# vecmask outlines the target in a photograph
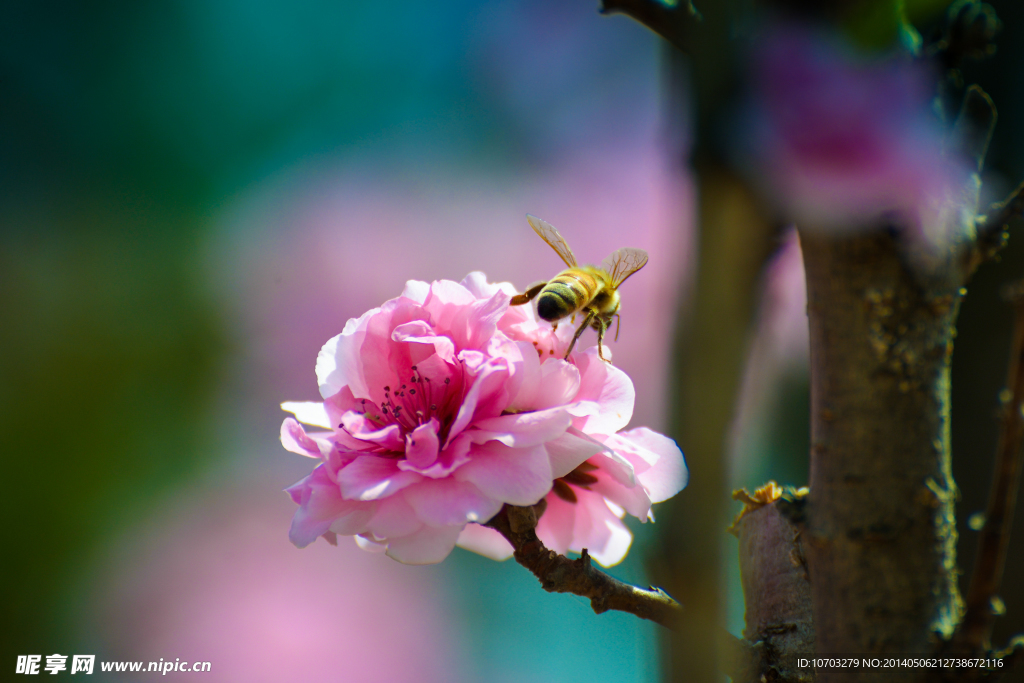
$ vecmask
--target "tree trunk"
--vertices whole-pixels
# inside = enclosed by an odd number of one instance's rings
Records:
[[[955,562],[956,531],[949,437],[950,360],[961,293],[957,285],[920,282],[901,260],[895,238],[885,233],[838,238],[802,231],[801,237],[807,280],[811,354],[811,475],[806,517],[806,544],[813,599],[813,611],[818,654],[926,654],[935,652],[938,638],[948,639],[962,614]],[[922,676],[922,669],[890,669],[879,681],[913,681]],[[841,669],[820,669],[817,678],[822,682],[849,680],[857,675]]]

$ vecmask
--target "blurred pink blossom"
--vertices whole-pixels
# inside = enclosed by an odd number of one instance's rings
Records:
[[[360,547],[383,550],[404,563],[422,564],[442,561],[457,542],[491,556],[509,555],[486,528],[468,524],[489,520],[504,504],[533,505],[548,494],[557,479],[570,478],[589,457],[588,470],[601,469],[602,477],[584,476],[584,488],[592,477],[595,491],[620,499],[629,512],[647,517],[651,502],[681,490],[686,475],[681,454],[670,440],[643,429],[615,437],[632,416],[634,392],[630,378],[616,368],[597,359],[594,347],[561,360],[572,330],[563,325],[556,331],[536,320],[530,307],[509,307],[513,286],[488,284],[481,273],[472,273],[460,283],[409,281],[402,295],[350,322],[321,350],[316,367],[323,403],[283,403],[301,421],[331,431],[308,433],[292,417],[284,421],[280,438],[287,449],[322,461],[312,474],[288,490],[299,507],[292,524],[291,540],[301,548],[320,536],[355,535]],[[600,534],[593,537],[620,560],[629,544],[610,545]],[[572,544],[572,535],[554,524],[558,538]],[[552,514],[567,523],[572,516]],[[648,470],[651,481],[637,478]]]
[[[893,225],[902,227],[911,248],[935,256],[963,237],[976,203],[977,185],[966,162],[946,149],[945,134],[931,108],[935,79],[929,70],[918,63],[894,59],[869,61],[821,32],[793,25],[775,25],[755,47],[752,63],[754,96],[751,119],[754,166],[769,195],[800,228],[841,231]]]

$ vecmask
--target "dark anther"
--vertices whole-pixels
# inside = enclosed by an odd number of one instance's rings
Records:
[[[409,391],[410,395],[414,395],[416,392],[416,390],[414,389],[410,389]]]
[[[570,486],[561,479],[555,479],[553,482],[553,486],[552,491],[560,498],[569,503],[576,503],[578,500],[576,495]]]
[[[563,478],[566,482],[574,484],[582,488],[586,488],[591,485],[597,482],[599,480],[595,476],[581,471],[577,469],[564,476]]]

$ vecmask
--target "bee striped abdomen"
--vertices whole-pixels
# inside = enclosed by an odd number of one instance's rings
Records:
[[[568,270],[558,275],[545,286],[538,298],[538,314],[542,319],[553,322],[570,315],[590,302],[598,288],[597,280],[588,273],[578,270]]]

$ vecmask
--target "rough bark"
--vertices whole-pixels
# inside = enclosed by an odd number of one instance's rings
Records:
[[[807,505],[806,536],[818,654],[930,653],[952,634],[963,609],[956,581],[954,501],[957,493],[951,474],[949,423],[950,360],[961,293],[957,284],[922,284],[900,259],[898,245],[888,233],[878,233],[838,239],[804,231],[801,236],[807,279],[811,353],[811,490]],[[913,681],[923,675],[916,669],[893,669],[882,680]],[[819,681],[849,680],[850,674],[836,668],[818,671]]]
[[[756,656],[751,669],[744,678],[733,682],[770,680],[788,683],[805,683],[814,679],[814,669],[798,667],[798,659],[812,656],[815,648],[815,633],[811,604],[811,590],[802,535],[798,526],[788,518],[778,498],[782,491],[771,481],[757,493],[770,489],[770,495],[752,497],[744,491],[734,493],[734,498],[746,501],[746,507],[731,529],[739,541],[739,559],[745,605],[745,629],[743,635],[752,645]]]

